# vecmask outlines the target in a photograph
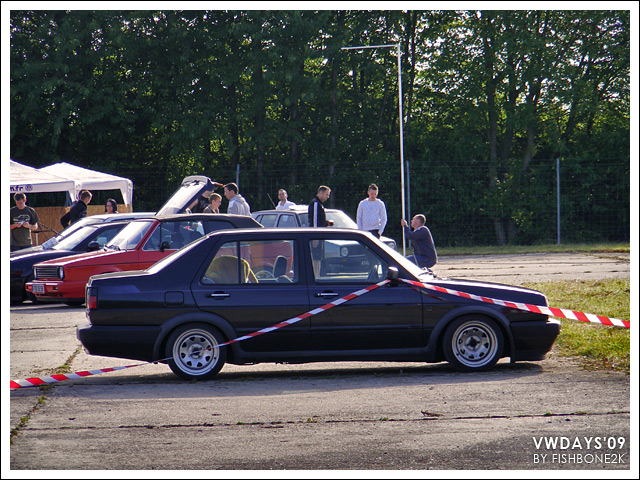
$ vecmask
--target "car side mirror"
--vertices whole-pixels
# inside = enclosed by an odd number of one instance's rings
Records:
[[[399,276],[399,272],[397,268],[389,266],[387,270],[387,280],[389,280],[390,281],[392,286],[396,286],[399,284],[398,280]]]
[[[171,247],[168,241],[163,241],[160,247],[160,251],[163,252]]]
[[[91,241],[87,246],[87,252],[91,252],[96,251],[100,249],[100,246],[98,242],[94,241]]]

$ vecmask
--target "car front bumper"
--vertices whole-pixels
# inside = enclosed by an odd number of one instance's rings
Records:
[[[534,361],[543,360],[552,347],[561,330],[561,325],[560,321],[553,319],[549,319],[544,322],[537,321],[515,322],[511,323],[511,329],[513,336],[515,347],[515,355],[511,356],[512,361]]]
[[[26,283],[25,287],[26,291],[32,293],[38,298],[49,300],[70,301],[84,301],[85,283],[79,282],[70,282],[50,280],[35,280]]]

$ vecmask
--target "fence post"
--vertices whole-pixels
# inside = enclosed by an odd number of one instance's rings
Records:
[[[560,214],[561,216],[560,197],[560,158],[558,157],[556,161],[557,179],[557,244],[560,245],[561,243],[561,219]]]

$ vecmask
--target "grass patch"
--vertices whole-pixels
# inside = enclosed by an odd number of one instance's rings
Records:
[[[549,306],[600,315],[630,321],[630,281],[625,279],[609,279],[593,281],[560,281],[537,283],[527,283],[523,286],[541,291],[549,298]],[[561,355],[583,357],[587,366],[594,368],[608,368],[630,372],[630,329],[620,328],[563,319],[561,332],[555,344],[557,350]]]
[[[553,253],[626,253],[630,252],[630,243],[603,243],[601,244],[548,244],[521,246],[517,245],[493,246],[457,247],[440,247],[436,245],[438,255],[483,255],[492,254],[496,255],[503,254]]]

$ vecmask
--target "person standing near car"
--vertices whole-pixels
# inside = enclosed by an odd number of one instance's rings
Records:
[[[92,198],[91,192],[87,190],[83,190],[80,194],[79,200],[74,204],[66,214],[61,217],[60,222],[63,228],[63,229],[75,223],[82,218],[86,217],[87,211],[87,206],[90,202]]]
[[[34,231],[38,229],[39,218],[34,209],[26,205],[26,194],[19,192],[14,195],[15,206],[10,208],[10,219],[11,223],[10,230],[11,234],[10,241],[10,250],[11,252],[31,247],[32,243],[31,231]]]
[[[232,214],[251,216],[250,207],[246,200],[238,192],[238,186],[234,183],[229,183],[224,186],[224,196],[229,202],[227,213]]]
[[[401,219],[401,224],[404,229],[405,237],[412,241],[414,255],[406,257],[420,267],[429,269],[437,263],[437,255],[433,239],[430,231],[426,226],[426,216],[419,214],[413,217],[411,221],[411,226],[413,230],[409,227],[405,219]]]
[[[218,214],[222,201],[222,196],[216,193],[211,193],[209,200],[209,204],[203,211],[203,213],[207,213]]]
[[[357,225],[358,229],[368,231],[378,238],[380,238],[387,222],[387,214],[384,202],[377,198],[378,192],[378,188],[376,184],[371,184],[368,188],[368,198],[361,201],[358,206],[357,211]]]
[[[112,198],[108,198],[105,204],[105,213],[110,214],[116,214],[118,213],[117,204],[116,200]]]
[[[317,194],[311,201],[308,208],[308,223],[309,227],[327,227],[328,223],[326,217],[324,206],[324,202],[329,199],[331,191],[329,187],[322,185],[318,188]]]
[[[275,208],[278,210],[290,209],[291,207],[295,206],[295,202],[288,201],[288,194],[285,189],[280,189],[278,192],[278,197],[279,201]]]
[[[326,215],[324,207],[324,202],[329,199],[331,191],[329,187],[322,185],[318,189],[316,196],[311,201],[308,208],[308,223],[309,227],[326,227],[330,225],[326,218]],[[319,277],[321,269],[321,261],[323,254],[323,250],[324,242],[317,240],[312,240],[311,245],[311,250],[313,267],[316,278]]]

